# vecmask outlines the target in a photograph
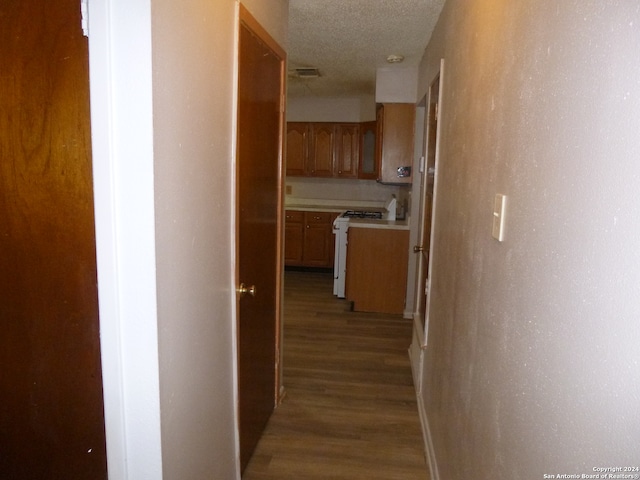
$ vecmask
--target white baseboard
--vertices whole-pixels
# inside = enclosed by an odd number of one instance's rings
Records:
[[[416,391],[417,406],[423,435],[424,449],[426,461],[429,467],[430,473],[430,480],[440,480],[435,453],[427,416],[422,395]],[[415,369],[414,364],[414,360],[411,354],[411,349],[409,349],[409,354],[412,371]]]

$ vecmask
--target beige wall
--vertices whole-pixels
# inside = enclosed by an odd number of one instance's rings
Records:
[[[295,97],[287,99],[287,121],[300,122],[312,121],[317,122],[356,122],[375,121],[376,117],[376,108],[374,96],[355,97],[346,97],[342,98],[336,97]]]
[[[640,268],[638,194],[640,146],[640,13],[637,2],[568,0],[564,1],[448,0],[421,65],[419,98],[425,93],[442,56],[445,61],[442,104],[438,209],[436,213],[432,296],[421,400],[428,422],[440,479],[457,480],[476,478],[540,479],[545,474],[593,474],[593,467],[638,465],[640,434],[640,295]],[[506,237],[501,244],[491,237],[492,205],[495,193],[507,194]]]
[[[232,479],[238,475],[236,462],[235,371],[234,210],[228,206],[234,204],[234,138],[235,114],[234,83],[236,4],[234,0],[215,1],[195,0],[184,1],[154,0],[152,6],[154,138],[158,321],[163,478],[180,480],[209,478]],[[247,3],[262,24],[283,45],[286,41],[288,0],[271,2],[267,11],[255,0]]]

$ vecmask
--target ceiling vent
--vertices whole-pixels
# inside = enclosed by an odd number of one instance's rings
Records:
[[[296,68],[293,73],[296,77],[304,79],[315,78],[321,77],[318,69],[313,67],[305,67],[303,68]]]

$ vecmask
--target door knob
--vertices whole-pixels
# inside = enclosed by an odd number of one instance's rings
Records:
[[[425,249],[422,246],[418,245],[417,245],[413,247],[413,252],[416,253],[422,252]]]
[[[254,297],[255,297],[256,291],[255,285],[248,287],[243,283],[241,283],[239,287],[237,289],[237,293],[239,293],[241,297],[248,293],[249,294]]]

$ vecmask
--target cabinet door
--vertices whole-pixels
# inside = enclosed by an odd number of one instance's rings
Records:
[[[362,123],[360,127],[360,157],[358,171],[358,178],[363,179],[371,179],[376,180],[378,177],[378,171],[376,159],[377,125],[376,121]]]
[[[415,104],[384,104],[378,111],[378,129],[380,150],[379,148],[379,179],[380,183],[399,184],[410,184],[412,180],[411,173],[405,176],[399,175],[399,169],[411,168],[413,163],[414,137]]]
[[[348,233],[349,248],[347,252],[346,293],[347,299],[353,302],[354,311],[402,314],[405,304],[408,261],[409,230],[401,230],[358,228],[349,228]]]
[[[286,166],[286,174],[293,176],[304,176],[306,173],[306,165],[308,161],[309,126],[307,123],[289,122],[287,126]]]
[[[285,244],[284,249],[285,265],[301,265],[303,260],[304,226],[304,213],[300,211],[287,211],[285,215]]]
[[[306,266],[328,267],[331,266],[332,253],[332,242],[331,244],[332,235],[331,214],[326,212],[305,212],[305,222],[303,262]]]
[[[334,172],[335,176],[347,178],[356,178],[358,173],[359,156],[360,148],[360,129],[358,124],[341,124],[336,127],[336,137],[337,141],[336,156],[336,160]]]
[[[335,125],[332,123],[313,123],[312,127],[309,157],[309,173],[313,176],[324,176],[329,177],[333,176],[333,169],[335,157]]]

